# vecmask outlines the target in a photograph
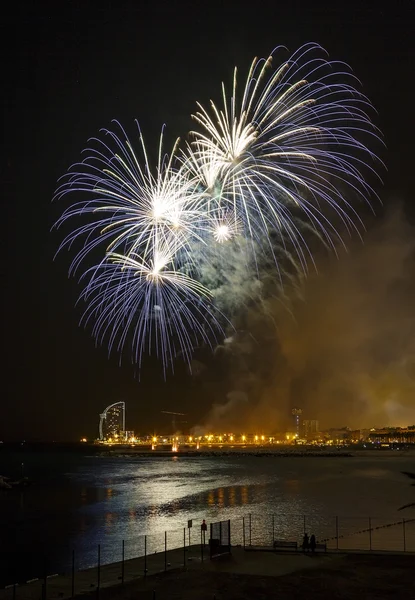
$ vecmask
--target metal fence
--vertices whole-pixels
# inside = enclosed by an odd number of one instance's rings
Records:
[[[204,561],[210,558],[209,538],[216,536],[218,527],[222,544],[230,543],[230,534],[232,530],[232,546],[271,548],[275,540],[295,541],[300,545],[304,533],[314,534],[318,543],[326,544],[328,551],[392,551],[415,552],[415,518],[329,516],[318,514],[299,515],[278,513],[266,515],[248,514],[244,517],[207,526],[210,536],[203,537],[200,525],[193,528],[186,527],[173,531],[165,531],[159,534],[146,535],[130,540],[109,538],[107,542],[71,550],[56,547],[49,557],[30,556],[31,562],[36,565],[37,571],[23,577],[18,574],[17,565],[22,565],[22,557],[18,555],[8,561],[7,576],[9,583],[4,589],[0,589],[0,600],[24,600],[35,597],[44,600],[51,598],[70,598],[80,594],[95,591],[98,599],[100,589],[172,569],[183,568],[191,561]],[[56,558],[59,554],[61,568],[56,570]]]
[[[240,543],[244,546],[263,547],[272,547],[275,540],[295,541],[300,545],[305,532],[309,535],[314,534],[318,543],[326,544],[328,550],[392,551],[415,552],[415,519],[389,517],[358,517],[340,516],[302,515],[280,514],[258,515],[249,514],[243,518],[242,531],[238,533],[238,529],[235,525],[232,530],[233,543]]]
[[[16,555],[13,562],[8,561],[7,576],[10,583],[0,590],[0,600],[33,600],[34,597],[43,600],[54,598],[72,598],[82,594],[95,592],[98,599],[102,588],[118,585],[161,572],[185,567],[192,561],[202,562],[210,559],[209,538],[202,538],[201,529],[184,527],[179,530],[167,531],[157,534],[140,536],[133,540],[123,540],[97,544],[94,548],[89,547],[82,550],[54,548],[56,555],[60,555],[60,563],[64,567],[56,572],[54,566],[53,548],[50,556],[45,557],[33,556],[34,562],[38,565],[36,574],[33,570],[28,577],[17,576],[23,558]],[[0,563],[0,572],[4,581],[5,576]]]

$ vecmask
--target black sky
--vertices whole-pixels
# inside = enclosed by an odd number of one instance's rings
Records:
[[[244,73],[255,55],[266,56],[276,45],[284,44],[292,51],[305,42],[316,41],[328,50],[332,59],[343,60],[351,65],[379,113],[377,125],[383,130],[388,149],[383,157],[389,169],[381,195],[385,203],[403,199],[411,218],[414,123],[413,115],[414,71],[414,2],[396,1],[381,10],[380,3],[350,2],[254,2],[250,3],[166,2],[84,2],[21,2],[3,18],[5,103],[4,108],[5,151],[3,163],[4,251],[4,367],[0,439],[77,439],[82,435],[94,436],[98,412],[109,403],[121,399],[127,400],[130,427],[141,432],[161,424],[159,411],[165,409],[190,413],[189,420],[196,421],[207,410],[208,400],[201,402],[196,381],[188,378],[184,367],[179,365],[177,375],[164,382],[156,365],[150,362],[144,367],[140,384],[129,367],[119,367],[116,355],[108,361],[105,349],[96,349],[88,331],[78,328],[80,310],[74,307],[79,289],[75,281],[66,279],[70,256],[64,254],[52,262],[60,236],[49,231],[60,210],[50,203],[58,178],[76,161],[88,138],[117,118],[132,133],[136,117],[139,121],[149,145],[165,122],[171,136],[185,135],[191,125],[190,116],[197,100],[205,102],[212,96],[218,99],[221,80],[229,82],[235,63]]]

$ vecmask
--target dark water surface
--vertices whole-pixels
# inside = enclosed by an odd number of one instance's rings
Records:
[[[111,562],[121,559],[121,544],[124,539],[126,558],[141,554],[144,534],[148,535],[147,546],[150,551],[164,547],[164,530],[168,531],[169,545],[180,544],[188,519],[193,519],[195,526],[191,533],[196,538],[202,520],[240,519],[252,512],[253,517],[276,514],[288,533],[294,521],[305,518],[317,530],[321,530],[338,515],[342,517],[381,518],[391,521],[414,515],[397,511],[400,506],[413,500],[413,490],[408,479],[400,472],[415,470],[415,454],[402,452],[386,453],[371,451],[365,455],[352,457],[265,457],[245,456],[141,458],[88,456],[67,452],[0,453],[0,474],[19,476],[24,462],[24,474],[33,479],[34,484],[23,491],[0,492],[0,585],[42,576],[45,569],[50,574],[69,570],[73,549],[76,555],[76,568],[83,568],[96,564],[97,546],[101,544],[102,562]]]

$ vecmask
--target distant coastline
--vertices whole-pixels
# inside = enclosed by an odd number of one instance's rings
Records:
[[[307,451],[302,450],[298,451],[262,451],[253,449],[249,449],[245,451],[239,450],[225,450],[221,449],[217,450],[186,450],[174,452],[172,451],[159,451],[155,450],[141,451],[131,451],[119,449],[115,450],[104,451],[98,454],[98,456],[105,457],[112,457],[129,458],[133,457],[142,458],[159,458],[164,457],[168,458],[177,457],[204,458],[202,457],[225,457],[229,456],[234,457],[273,457],[277,458],[292,457],[352,457],[353,453],[344,451],[334,452],[323,451],[319,452]]]
[[[146,448],[139,448],[113,447],[109,449],[102,450],[95,455],[103,457],[121,457],[129,458],[133,457],[142,458],[159,458],[163,457],[170,458],[173,456],[194,458],[213,457],[260,457],[291,458],[295,457],[310,458],[333,458],[337,457],[342,458],[348,458],[370,456],[378,455],[379,457],[396,456],[409,453],[415,454],[415,448],[407,448],[400,450],[379,449],[371,448],[364,449],[340,448],[329,449],[325,448],[309,448],[294,446],[281,448],[269,447],[247,447],[243,448],[235,446],[236,447],[208,447],[197,449],[182,448],[177,451],[173,451],[169,448],[163,448],[152,450],[150,447]]]
[[[159,445],[153,450],[150,445],[104,445],[92,443],[25,442],[18,443],[5,443],[0,445],[0,457],[10,454],[47,453],[77,454],[92,457],[159,458],[164,457],[169,458],[173,456],[193,458],[214,457],[274,457],[278,458],[305,457],[314,457],[331,458],[338,457],[347,458],[368,456],[393,457],[410,454],[415,456],[415,445],[402,445],[398,448],[381,448],[377,446],[348,446],[344,447],[340,446],[331,448],[311,446],[281,445],[233,445],[204,445],[199,448],[180,445],[177,451],[173,451],[170,445]]]

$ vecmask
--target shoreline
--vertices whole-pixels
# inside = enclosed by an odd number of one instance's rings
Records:
[[[155,450],[140,448],[141,449],[134,448],[118,447],[99,451],[89,457],[97,457],[106,458],[110,457],[125,458],[170,458],[174,457],[193,458],[200,458],[233,457],[238,458],[249,457],[266,458],[270,457],[275,458],[341,458],[372,457],[376,456],[380,458],[397,457],[404,455],[415,455],[415,449],[390,450],[366,449],[362,450],[346,449],[329,450],[323,449],[319,450],[313,449],[296,448],[288,449],[278,449],[262,447],[260,448],[210,448],[195,450],[187,448],[174,451],[165,449]]]
[[[294,457],[304,458],[305,457],[318,457],[322,458],[341,457],[353,457],[352,452],[284,452],[262,451],[250,450],[246,451],[234,450],[210,450],[194,451],[190,450],[178,451],[163,451],[151,450],[145,451],[141,450],[137,451],[133,450],[129,450],[112,450],[101,452],[92,457],[110,457],[129,458],[133,457],[142,458],[149,458],[153,457],[160,458],[164,457],[166,458],[179,457],[194,458],[231,457],[256,457],[260,458],[265,457],[281,458]]]

